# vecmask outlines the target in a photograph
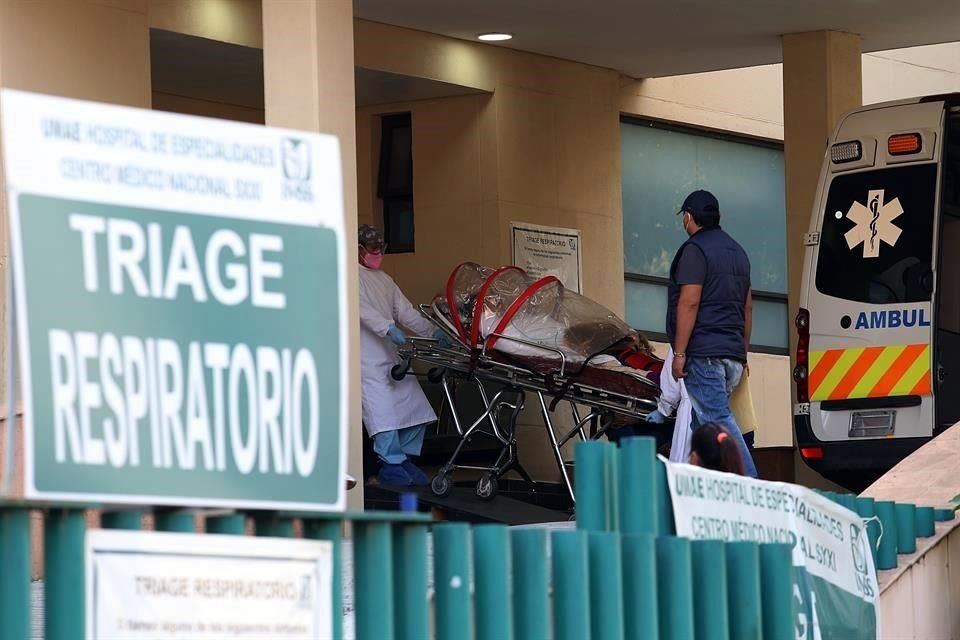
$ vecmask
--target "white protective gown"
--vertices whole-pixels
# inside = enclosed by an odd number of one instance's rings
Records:
[[[394,324],[406,332],[428,337],[436,328],[415,309],[389,275],[382,271],[370,269],[360,265],[359,274],[362,416],[366,428],[371,437],[381,432],[401,429],[435,421],[437,417],[423,392],[417,379],[411,375],[398,382],[391,377],[391,368],[399,362],[397,347],[386,337],[388,328]]]
[[[672,369],[674,357],[672,348],[670,348],[664,362],[660,378],[661,395],[658,404],[658,410],[665,416],[671,416],[676,410],[676,416],[670,455],[670,462],[687,463],[690,457],[692,434],[692,406],[683,381],[674,379],[672,375]]]

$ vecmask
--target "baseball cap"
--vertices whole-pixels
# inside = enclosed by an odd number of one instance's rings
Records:
[[[384,239],[382,233],[377,229],[371,225],[363,224],[358,228],[358,244],[363,247],[374,251],[383,247],[384,243]]]
[[[689,194],[683,203],[682,208],[676,213],[690,212],[696,218],[706,215],[719,217],[720,213],[718,200],[711,192],[704,190],[696,190]]]

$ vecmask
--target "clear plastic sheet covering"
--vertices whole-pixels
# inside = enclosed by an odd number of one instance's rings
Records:
[[[536,280],[517,267],[489,268],[467,262],[455,270],[449,280],[445,307],[454,306],[465,343],[477,349],[490,349],[516,356],[561,362],[560,351],[568,365],[581,364],[591,358],[591,365],[613,360],[619,352],[642,343],[639,335],[614,313],[599,303],[567,289],[556,279],[549,277]]]

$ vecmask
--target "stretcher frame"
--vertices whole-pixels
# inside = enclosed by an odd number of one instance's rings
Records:
[[[575,438],[585,440],[603,437],[610,425],[610,418],[617,416],[641,420],[658,407],[655,399],[636,397],[580,382],[565,354],[560,350],[497,333],[488,336],[479,350],[467,347],[441,314],[432,305],[422,304],[417,306],[423,316],[448,336],[450,347],[433,338],[411,338],[399,350],[400,361],[391,371],[392,378],[400,380],[409,375],[413,362],[420,362],[429,366],[428,380],[442,385],[444,397],[460,440],[449,460],[441,468],[431,482],[431,490],[438,496],[448,495],[452,487],[451,475],[460,468],[484,472],[476,483],[476,496],[491,500],[497,493],[499,479],[510,471],[516,471],[530,486],[535,485],[520,462],[516,436],[517,421],[529,392],[537,399],[541,415],[562,480],[571,500],[575,505],[575,496],[568,468],[574,464],[563,459],[562,447]],[[514,342],[560,359],[559,369],[548,374],[498,358],[498,352],[487,348],[492,339]],[[500,443],[501,449],[493,464],[489,467],[460,465],[456,462],[464,446],[477,434],[490,436]],[[481,415],[465,428],[455,404],[454,391],[457,384],[476,383],[483,405]],[[562,390],[559,401],[569,404],[574,426],[559,435],[550,414],[557,403],[558,389]],[[658,391],[659,387],[652,381],[637,376],[636,381]],[[485,385],[500,387],[492,396]],[[589,411],[582,417],[578,407],[586,407]],[[505,424],[501,424],[504,410],[508,411]]]

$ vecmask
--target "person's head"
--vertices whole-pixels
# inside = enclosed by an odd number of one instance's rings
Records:
[[[379,230],[372,226],[364,224],[360,226],[358,232],[359,260],[360,264],[368,268],[377,269],[381,267],[386,246],[385,245],[383,235]]]
[[[685,200],[678,214],[681,218],[681,224],[688,235],[692,235],[700,230],[718,227],[720,222],[720,212],[717,198],[710,191],[698,190],[689,194]]]
[[[744,475],[744,468],[743,461],[736,443],[726,429],[717,423],[706,423],[693,431],[691,442],[690,464],[714,470]]]

